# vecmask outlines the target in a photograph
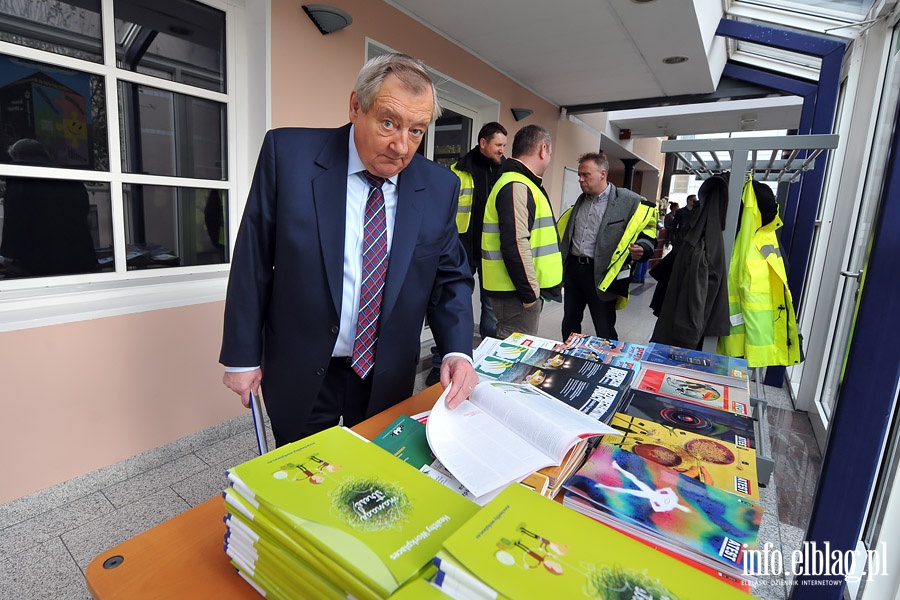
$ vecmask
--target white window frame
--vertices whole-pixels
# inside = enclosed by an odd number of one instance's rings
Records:
[[[116,68],[113,0],[102,0],[101,9],[104,63],[100,64],[0,41],[0,53],[64,67],[101,76],[105,81],[110,170],[106,171],[37,168],[12,165],[0,165],[2,175],[28,175],[109,183],[116,271],[112,272],[0,281],[0,332],[9,331],[223,300],[230,263],[163,269],[128,271],[125,266],[125,228],[122,198],[122,184],[200,187],[227,190],[229,200],[229,248],[232,247],[250,184],[255,153],[271,120],[269,44],[271,13],[269,0],[196,0],[226,13],[225,75],[226,94]],[[123,173],[120,152],[118,81],[130,82],[222,103],[226,108],[228,172],[225,181]],[[266,44],[251,44],[254,39],[266,39]]]

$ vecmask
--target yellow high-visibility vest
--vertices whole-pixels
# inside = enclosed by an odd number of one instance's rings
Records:
[[[458,206],[456,218],[457,229],[459,234],[463,234],[467,232],[470,226],[474,192],[474,179],[471,173],[456,168],[457,164],[454,164],[450,169],[456,174],[460,181],[460,191],[458,199]]]
[[[787,366],[799,363],[801,359],[799,339],[794,308],[776,232],[783,224],[777,213],[771,222],[763,226],[752,182],[749,178],[743,189],[743,207],[740,230],[735,241],[728,278],[729,311],[731,322],[730,335],[718,338],[717,352],[747,359],[749,367]]]
[[[513,182],[527,184],[535,203],[535,215],[530,237],[530,244],[535,272],[540,288],[545,289],[559,285],[562,281],[562,261],[555,221],[549,201],[541,189],[525,175],[514,172],[506,172],[501,176],[493,187],[486,203],[481,242],[482,256],[483,284],[487,291],[516,291],[506,268],[501,253],[499,222],[496,200],[499,190]]]

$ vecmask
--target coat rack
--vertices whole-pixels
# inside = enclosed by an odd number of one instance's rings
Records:
[[[661,152],[674,154],[678,160],[674,174],[690,174],[702,179],[726,172],[743,175],[729,177],[728,203],[723,238],[726,260],[726,281],[735,238],[743,188],[748,173],[758,181],[796,182],[806,170],[813,168],[815,159],[824,151],[838,147],[839,136],[835,134],[802,135],[740,138],[666,140],[661,143]],[[755,385],[755,394],[751,394],[752,415],[757,425],[757,457],[758,481],[762,484],[768,482],[774,468],[768,436],[766,413],[767,403],[763,397],[761,384],[762,368],[753,368],[752,375]],[[704,340],[702,350],[715,353],[717,338],[708,336]]]

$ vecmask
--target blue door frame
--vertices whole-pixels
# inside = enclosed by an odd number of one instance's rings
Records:
[[[801,96],[804,100],[798,134],[832,134],[839,90],[842,62],[846,47],[844,42],[771,27],[723,19],[717,29],[717,35],[817,57],[822,60],[818,84],[812,84],[769,72],[732,64],[726,65],[723,75],[767,86],[777,90]],[[788,263],[788,283],[796,306],[801,297],[811,249],[816,217],[821,196],[827,159],[824,153],[815,162],[814,167],[803,175],[798,185],[791,185],[782,219],[784,224],[780,234],[780,245]],[[765,384],[781,387],[784,380],[784,368],[776,367],[767,369]]]
[[[896,352],[896,332],[900,331],[900,282],[895,265],[900,252],[900,228],[893,224],[900,223],[900,115],[898,111],[881,196],[845,366],[830,427],[806,539],[815,549],[845,552],[854,551],[868,515],[870,492],[875,484],[890,417],[897,399],[895,393],[900,377],[900,353]],[[750,24],[722,20],[717,34],[821,57],[820,83],[812,90],[806,85],[778,75],[728,64],[725,74],[803,96],[804,102],[799,133],[832,133],[844,49],[844,43]],[[788,199],[782,243],[790,252],[789,283],[795,299],[801,297],[827,160],[819,159],[814,168],[803,175],[800,188],[793,186]],[[842,577],[804,574],[795,578],[791,600],[840,600],[845,586]],[[781,385],[782,369],[773,385]]]

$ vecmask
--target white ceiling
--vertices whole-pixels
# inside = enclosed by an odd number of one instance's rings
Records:
[[[457,0],[438,2],[431,0],[388,0],[389,3],[456,43],[547,100],[559,107],[715,92],[726,58],[725,39],[713,36],[724,11],[722,0],[566,0],[562,2],[523,0]],[[751,111],[757,128],[790,129],[799,124],[799,105],[772,102],[767,98],[728,109],[728,102],[609,113],[611,125],[632,130],[632,137],[676,135],[738,131],[755,127],[748,121]],[[689,59],[679,64],[664,64],[663,58],[680,55]]]

